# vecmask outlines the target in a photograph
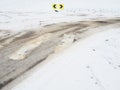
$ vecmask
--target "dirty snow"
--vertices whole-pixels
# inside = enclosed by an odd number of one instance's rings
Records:
[[[45,42],[49,39],[50,39],[51,36],[52,38],[52,34],[50,33],[46,33],[48,34],[43,35],[33,39],[34,40],[28,41],[30,42],[25,43],[25,45],[18,50],[11,54],[9,57],[11,60],[22,60],[26,58],[33,50],[39,46],[40,46],[41,43]]]

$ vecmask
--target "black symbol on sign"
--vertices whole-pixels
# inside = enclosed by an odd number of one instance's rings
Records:
[[[56,4],[54,4],[53,7],[54,8],[56,9],[56,7],[57,9]]]
[[[62,7],[64,6],[60,4],[60,9],[64,8]]]

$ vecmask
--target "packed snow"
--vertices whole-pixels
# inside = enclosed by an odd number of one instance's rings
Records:
[[[25,45],[11,55],[8,57],[12,60],[22,60],[26,58],[28,54],[32,52],[35,48],[40,46],[41,43],[45,42],[49,39],[51,39],[49,38],[53,35],[50,33],[48,33],[42,36],[39,36],[39,37],[32,40],[26,43],[25,44]]]

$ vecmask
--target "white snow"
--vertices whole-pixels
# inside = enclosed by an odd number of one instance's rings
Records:
[[[54,12],[40,12],[42,11],[38,12],[9,12],[5,11],[7,12],[1,12],[0,15],[0,29],[3,30],[19,31],[27,30],[31,30],[40,29],[40,27],[45,25],[50,24],[62,22],[67,21],[67,22],[75,19],[73,16],[70,20],[70,17],[65,16],[64,13],[57,13],[53,11]]]
[[[16,32],[14,31],[32,30],[38,30],[39,28],[39,31],[41,27],[46,25],[55,23],[64,22],[71,22],[83,20],[88,20],[94,18],[105,17],[109,18],[110,17],[119,17],[120,15],[120,9],[90,9],[74,8],[76,9],[66,9],[60,12],[55,12],[51,10],[47,11],[30,11],[32,12],[26,11],[0,11],[0,30],[7,30],[12,31]]]
[[[120,28],[116,27],[114,27],[109,29],[102,32],[100,32],[82,40],[74,44],[69,48],[65,50],[54,55],[53,56],[52,58],[47,58],[49,59],[45,61],[42,66],[35,71],[28,77],[12,89],[13,90],[61,90],[120,90],[120,38]],[[102,30],[107,29],[106,27]]]

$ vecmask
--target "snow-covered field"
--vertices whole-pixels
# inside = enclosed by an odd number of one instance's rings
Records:
[[[104,32],[101,32],[93,35],[88,38],[80,40],[80,41],[74,44],[69,48],[63,51],[53,55],[49,57],[46,61],[42,63],[42,67],[40,63],[40,67],[36,70],[28,77],[20,83],[15,87],[12,90],[60,90],[120,90],[120,42],[120,38],[119,40],[120,34],[120,29],[119,24],[118,26],[112,27],[103,28]]]
[[[46,11],[28,12],[11,11],[0,11],[0,30],[8,30],[12,31],[16,32],[14,31],[32,30],[37,30],[41,28],[41,27],[46,25],[51,24],[62,22],[71,22],[83,20],[88,20],[92,18],[105,17],[109,18],[110,17],[119,17],[120,15],[120,9],[114,9],[116,10],[108,9],[66,9],[66,10],[59,12],[50,11],[44,12]]]

